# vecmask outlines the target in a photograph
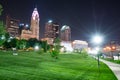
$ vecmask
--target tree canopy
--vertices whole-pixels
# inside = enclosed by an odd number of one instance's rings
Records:
[[[0,16],[2,14],[3,8],[1,4],[0,5]]]

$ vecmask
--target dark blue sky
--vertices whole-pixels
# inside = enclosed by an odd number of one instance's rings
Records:
[[[77,39],[85,40],[89,41],[89,40],[93,34],[98,33],[103,35],[106,37],[105,40],[120,40],[120,0],[0,0],[0,4],[1,2],[4,8],[3,17],[4,19],[6,14],[12,15],[10,16],[16,19],[18,19],[22,22],[26,23],[30,23],[32,12],[35,6],[37,5],[38,10],[40,17],[40,36],[43,37],[45,23],[50,19],[51,19],[54,21],[59,23],[60,25],[60,27],[65,24],[71,27],[72,33],[72,40]]]

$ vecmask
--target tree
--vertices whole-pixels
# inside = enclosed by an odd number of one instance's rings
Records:
[[[27,46],[27,40],[21,39],[22,40],[17,40],[16,45],[18,49],[25,49]]]
[[[4,35],[6,32],[5,27],[2,20],[1,22],[0,20],[0,36]]]
[[[10,44],[7,40],[3,43],[3,46],[6,50],[7,49],[11,48]]]
[[[38,40],[35,38],[30,38],[28,41],[28,46],[30,47],[34,47],[37,42],[38,44]]]
[[[83,57],[87,57],[88,55],[87,51],[84,47],[81,51],[81,53]]]
[[[60,40],[61,39],[57,38],[54,40],[54,44],[53,47],[50,51],[51,56],[55,58],[56,59],[57,59],[60,52],[61,47],[60,44]]]
[[[60,43],[60,39],[58,38],[57,37],[54,41],[54,47],[57,51],[58,50],[59,53],[60,51],[60,47],[61,49]]]
[[[47,41],[42,41],[41,43],[41,47],[42,47],[44,52],[47,52],[48,48],[48,46]]]
[[[10,44],[11,48],[12,48],[15,47],[13,48],[17,47],[17,40],[18,39],[15,38],[11,39]]]
[[[0,21],[0,35],[3,35],[4,31],[5,33],[5,28],[3,22],[4,21]],[[1,16],[3,9],[2,5],[0,3],[0,16]]]
[[[0,5],[0,16],[2,14],[3,8],[1,4]]]

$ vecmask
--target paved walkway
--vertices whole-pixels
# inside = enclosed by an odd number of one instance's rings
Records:
[[[118,80],[120,80],[120,64],[116,64],[105,60],[100,59],[100,61],[104,62],[107,66],[108,64],[108,66],[113,72],[116,76]]]

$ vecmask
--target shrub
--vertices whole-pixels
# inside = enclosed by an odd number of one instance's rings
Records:
[[[58,59],[59,51],[59,50],[52,48],[54,49],[50,50],[50,55],[56,59]]]
[[[87,57],[88,55],[87,50],[86,49],[82,49],[81,54],[82,52],[83,57]]]

